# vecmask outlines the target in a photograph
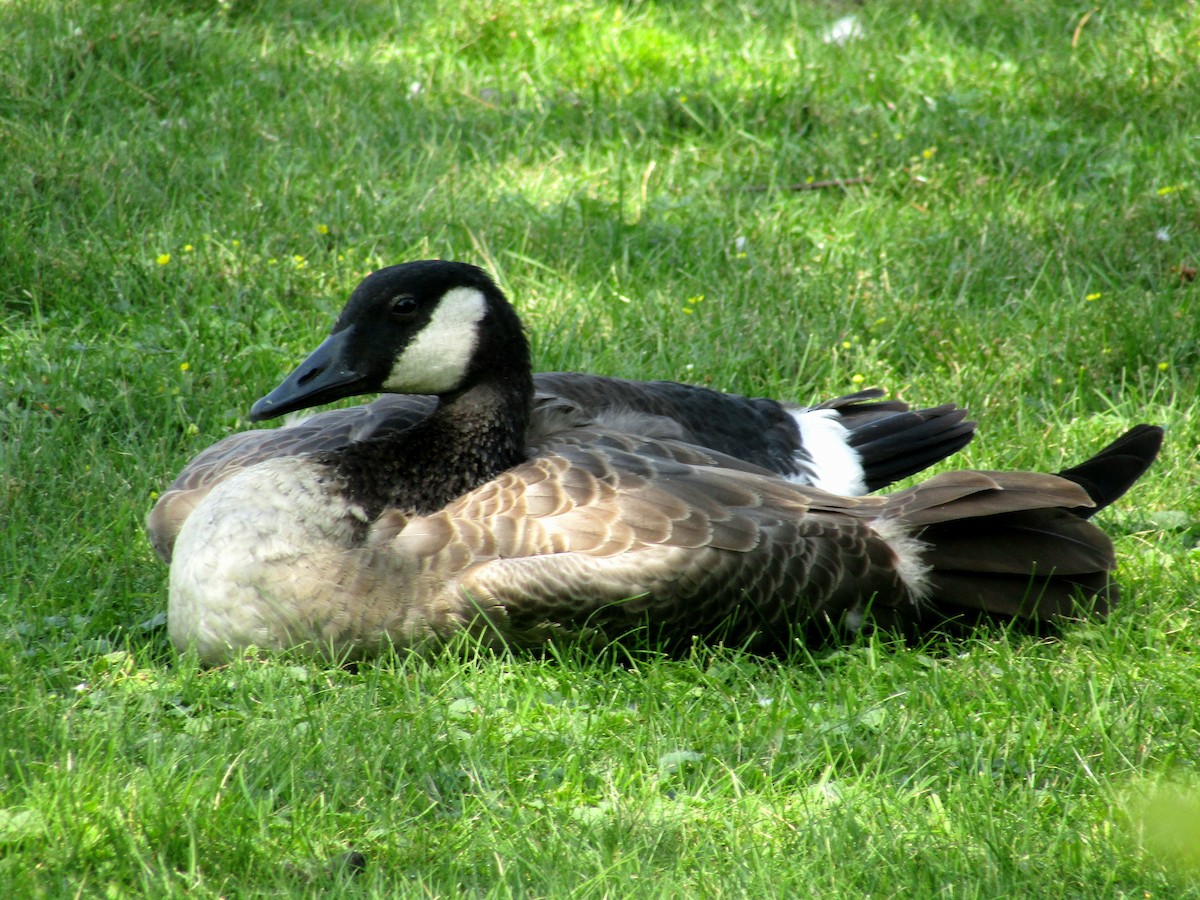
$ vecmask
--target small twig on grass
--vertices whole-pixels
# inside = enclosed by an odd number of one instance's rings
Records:
[[[1077,48],[1081,34],[1088,21],[1099,8],[1093,8],[1085,13],[1079,20],[1074,30],[1070,46],[1073,50]]]
[[[862,184],[870,184],[873,179],[867,176],[861,176],[849,178],[813,181],[798,183],[782,186],[780,190],[795,191],[806,191],[839,188]],[[751,192],[767,192],[772,186],[770,185],[752,185],[745,189]]]

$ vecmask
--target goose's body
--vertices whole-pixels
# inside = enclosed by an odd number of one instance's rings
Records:
[[[431,261],[384,269],[360,284],[329,339],[251,413],[266,418],[344,396],[376,390],[438,395],[404,426],[330,440],[333,419],[310,427],[309,445],[298,453],[283,449],[292,436],[247,440],[251,453],[215,452],[194,489],[184,484],[151,515],[156,545],[171,555],[169,626],[173,643],[215,663],[247,647],[306,647],[339,655],[369,656],[386,643],[417,648],[467,630],[495,643],[531,645],[561,634],[607,642],[643,624],[668,647],[716,638],[758,650],[779,649],[811,629],[857,628],[867,614],[888,623],[911,624],[926,614],[972,610],[1043,619],[1072,612],[1080,592],[1102,611],[1111,594],[1112,547],[1105,535],[1078,512],[1110,503],[1144,471],[1156,453],[1161,431],[1141,427],[1063,477],[1025,473],[952,472],[884,498],[841,496],[802,483],[805,474],[724,452],[672,406],[667,414],[637,407],[648,402],[595,403],[544,383],[536,400],[525,341],[514,312],[484,273],[462,264]],[[609,389],[647,396],[646,389],[617,384]],[[895,409],[874,409],[885,423]]]
[[[735,395],[673,382],[643,382],[577,373],[535,373],[535,407],[569,413],[597,428],[697,445],[748,462],[795,482],[838,494],[857,495],[881,488],[924,469],[962,448],[972,439],[975,425],[961,408],[951,404],[913,411],[902,401],[881,399],[879,390],[866,390],[806,407]],[[168,563],[177,531],[196,504],[217,484],[237,472],[273,458],[337,450],[349,444],[402,434],[429,417],[438,406],[435,396],[386,393],[369,404],[316,414],[283,428],[257,429],[231,435],[198,454],[169,486],[150,516],[150,536],[159,555]],[[534,426],[553,427],[554,416],[541,415]]]

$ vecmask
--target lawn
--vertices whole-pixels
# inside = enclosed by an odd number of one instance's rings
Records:
[[[1200,50],[1200,7],[1194,2],[805,2],[801,0],[413,2],[13,0],[0,8],[0,880],[14,897],[327,895],[442,896],[1200,897]],[[1156,468],[1100,520],[1116,541],[1123,600],[1108,621],[1073,624],[1055,641],[993,629],[958,643],[907,647],[880,635],[771,662],[702,647],[683,660],[557,647],[545,658],[454,650],[427,659],[393,656],[350,670],[285,656],[205,670],[172,652],[165,634],[166,572],[144,538],[144,514],[186,460],[246,424],[247,409],[313,347],[360,276],[384,264],[431,256],[470,260],[493,272],[527,320],[538,368],[690,381],[747,393],[814,401],[876,384],[914,404],[963,403],[980,423],[977,440],[943,467],[1061,469],[1140,421],[1166,425],[1167,442]]]

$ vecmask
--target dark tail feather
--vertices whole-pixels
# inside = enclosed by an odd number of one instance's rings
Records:
[[[1070,510],[1077,515],[1086,518],[1111,504],[1125,493],[1148,469],[1155,459],[1161,447],[1164,433],[1162,427],[1142,424],[1134,427],[1087,461],[1058,473],[1060,477],[1073,481],[1085,489],[1095,504],[1094,508],[1080,507]]]
[[[1055,476],[1026,473],[950,473],[889,497],[889,514],[915,529],[915,536],[926,546],[921,559],[929,567],[927,596],[917,622],[922,628],[941,620],[1009,619],[1029,623],[1044,623],[1083,614],[1104,615],[1117,600],[1117,589],[1109,577],[1116,564],[1111,539],[1087,518],[1122,495],[1151,465],[1161,444],[1162,429],[1139,425],[1086,461]]]
[[[1118,598],[1118,591],[1106,572],[1071,578],[1057,576],[1036,580],[1028,576],[992,576],[986,579],[957,573],[940,573],[936,581],[936,588],[941,596],[954,596],[953,603],[935,598],[922,613],[922,621],[948,621],[963,620],[966,625],[988,620],[1009,620],[1024,624],[1052,624],[1058,621],[1084,616],[1105,617]]]
[[[1117,589],[1108,576],[1116,564],[1110,538],[1092,523],[1062,508],[1028,510],[943,523],[926,528],[920,536],[931,548],[924,560],[932,566],[928,612],[945,619],[965,614],[970,618],[988,617],[1043,622],[1087,613],[1103,617],[1117,598]]]
[[[966,419],[967,411],[952,404],[913,411],[900,401],[865,402],[882,395],[880,391],[870,390],[829,401],[816,408],[838,409],[840,422],[849,432],[847,442],[860,456],[864,470],[864,481],[869,491],[874,491],[921,471],[963,448],[973,439],[976,423]]]

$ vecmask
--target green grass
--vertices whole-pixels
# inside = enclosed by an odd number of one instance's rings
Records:
[[[1200,302],[1200,13],[1194,3],[830,2],[356,2],[16,2],[0,6],[0,799],[0,879],[14,896],[231,896],[349,891],[365,895],[928,896],[1200,896],[1200,678],[1199,458]],[[1117,543],[1124,601],[1109,621],[1069,628],[1060,642],[993,632],[951,647],[905,648],[877,639],[780,663],[706,650],[680,662],[641,657],[623,666],[564,648],[551,659],[462,655],[384,660],[352,672],[286,657],[207,671],[173,655],[156,617],[166,606],[165,574],[141,532],[151,500],[193,453],[245,424],[246,410],[316,342],[356,279],[378,265],[436,254],[485,264],[512,295],[529,323],[539,368],[694,381],[750,393],[814,400],[877,383],[915,403],[963,402],[980,421],[980,438],[951,465],[1060,469],[1140,420],[1168,426],[1161,462],[1103,521]],[[866,36],[843,46],[822,42],[824,28],[853,11]],[[795,183],[866,178],[843,189],[793,191]],[[366,857],[362,874],[337,863],[350,848]]]

